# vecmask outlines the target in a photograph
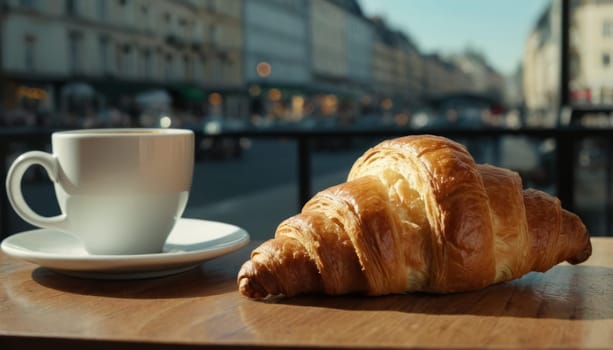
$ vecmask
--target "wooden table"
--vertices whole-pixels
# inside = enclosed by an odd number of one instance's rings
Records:
[[[0,349],[22,348],[33,349],[60,348],[64,349],[129,348],[237,347],[364,348],[613,348],[613,238],[593,238],[594,253],[588,262],[578,266],[560,265],[544,274],[531,273],[518,280],[474,292],[440,296],[419,294],[378,297],[302,297],[272,302],[254,302],[238,295],[235,280],[237,271],[255,244],[224,257],[202,264],[200,268],[170,277],[137,281],[106,281],[71,278],[0,254]]]

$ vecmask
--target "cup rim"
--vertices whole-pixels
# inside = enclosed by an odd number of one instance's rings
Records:
[[[188,135],[193,135],[193,131],[188,129],[168,128],[98,128],[94,129],[86,129],[70,130],[54,132],[52,136],[71,137],[89,137],[87,138],[96,137],[101,138],[134,137],[156,137],[165,136]]]

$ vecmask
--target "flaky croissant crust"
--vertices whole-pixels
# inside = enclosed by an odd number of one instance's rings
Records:
[[[428,135],[404,137],[383,142],[365,152],[354,164],[345,183],[327,189],[314,196],[303,208],[301,213],[286,220],[279,225],[274,238],[256,248],[239,273],[238,282],[240,292],[247,297],[260,298],[277,295],[290,296],[303,293],[321,293],[332,294],[361,293],[376,295],[414,291],[451,292],[478,289],[488,285],[520,277],[530,271],[545,271],[561,261],[576,263],[586,260],[591,255],[591,247],[586,228],[577,216],[561,208],[559,200],[540,191],[522,189],[521,178],[515,172],[488,165],[477,165],[464,146],[445,138]]]

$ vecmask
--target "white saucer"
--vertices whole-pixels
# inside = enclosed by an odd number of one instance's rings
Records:
[[[178,273],[196,267],[202,262],[234,251],[246,245],[249,241],[249,235],[244,229],[225,223],[193,219],[179,219],[165,243],[163,253],[134,255],[92,255],[86,252],[81,242],[72,235],[51,229],[40,229],[23,232],[8,237],[2,241],[1,248],[6,254],[66,274],[79,277],[105,279],[130,279],[158,277]]]

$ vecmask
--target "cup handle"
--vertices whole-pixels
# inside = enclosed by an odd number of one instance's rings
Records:
[[[45,217],[38,214],[32,210],[26,202],[23,196],[21,186],[22,178],[26,170],[32,165],[37,164],[43,166],[52,182],[58,182],[59,164],[58,159],[49,153],[38,151],[30,151],[21,155],[14,161],[9,170],[7,175],[6,184],[7,195],[10,203],[19,216],[28,223],[39,227],[65,230],[67,223],[67,216],[63,213],[57,216],[51,217]]]

